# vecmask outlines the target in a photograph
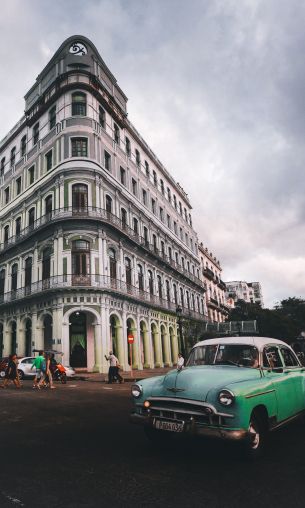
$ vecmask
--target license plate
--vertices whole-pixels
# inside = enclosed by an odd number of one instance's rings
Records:
[[[155,420],[154,423],[154,427],[159,430],[163,430],[173,432],[183,432],[184,427],[184,423],[182,422],[172,422],[161,420]]]

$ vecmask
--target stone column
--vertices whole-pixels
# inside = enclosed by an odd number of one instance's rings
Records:
[[[143,331],[143,335],[144,351],[144,363],[143,367],[146,368],[151,368],[152,366],[151,351],[149,338],[149,334],[147,329]]]
[[[25,324],[23,323],[22,322],[20,317],[17,317],[16,322],[16,341],[17,343],[16,352],[18,356],[25,356]]]
[[[122,325],[116,325],[115,328],[116,340],[117,344],[118,356],[119,362],[122,367],[125,371],[124,352],[123,333],[123,329]]]
[[[167,329],[165,329],[165,332],[163,336],[163,341],[162,345],[164,349],[164,366],[166,366],[166,367],[170,366],[171,362],[169,347],[169,337]]]
[[[154,367],[161,367],[163,364],[161,350],[161,345],[160,341],[161,341],[160,337],[159,328],[156,328],[154,332],[152,332],[152,343],[155,353],[155,363]]]
[[[10,327],[8,324],[8,321],[6,320],[3,325],[3,346],[4,344],[3,353],[4,356],[8,356],[9,355],[11,351],[10,350]]]
[[[92,326],[94,327],[94,334],[95,356],[95,364],[93,370],[96,372],[102,372],[103,357],[102,352],[102,332],[101,325],[102,324],[94,322]]]

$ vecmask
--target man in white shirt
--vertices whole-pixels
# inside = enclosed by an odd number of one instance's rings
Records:
[[[178,354],[177,367],[177,371],[181,371],[184,367],[184,359],[181,354],[181,353]]]
[[[123,380],[119,373],[119,363],[118,358],[114,355],[112,351],[110,351],[108,357],[105,355],[106,360],[109,361],[109,365],[108,380],[108,384],[113,384],[111,383],[115,382],[117,378],[121,384]]]

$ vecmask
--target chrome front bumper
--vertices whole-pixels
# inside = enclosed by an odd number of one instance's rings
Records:
[[[199,436],[204,436],[204,437],[221,439],[225,440],[238,441],[246,440],[249,436],[249,432],[243,429],[232,430],[221,428],[197,425],[196,422],[186,422],[184,430],[180,435]],[[130,421],[133,423],[152,428],[154,428],[154,419],[156,418],[148,415],[141,415],[137,413],[132,413],[130,416]],[[163,419],[158,417],[158,419]]]

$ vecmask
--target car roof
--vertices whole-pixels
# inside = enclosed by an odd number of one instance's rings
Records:
[[[251,345],[255,346],[259,349],[262,349],[265,345],[270,344],[275,344],[284,345],[289,347],[288,344],[278,339],[271,338],[267,337],[247,336],[241,336],[243,337],[237,336],[239,337],[222,337],[213,339],[209,339],[198,342],[194,347],[205,345],[226,344],[230,344]]]

